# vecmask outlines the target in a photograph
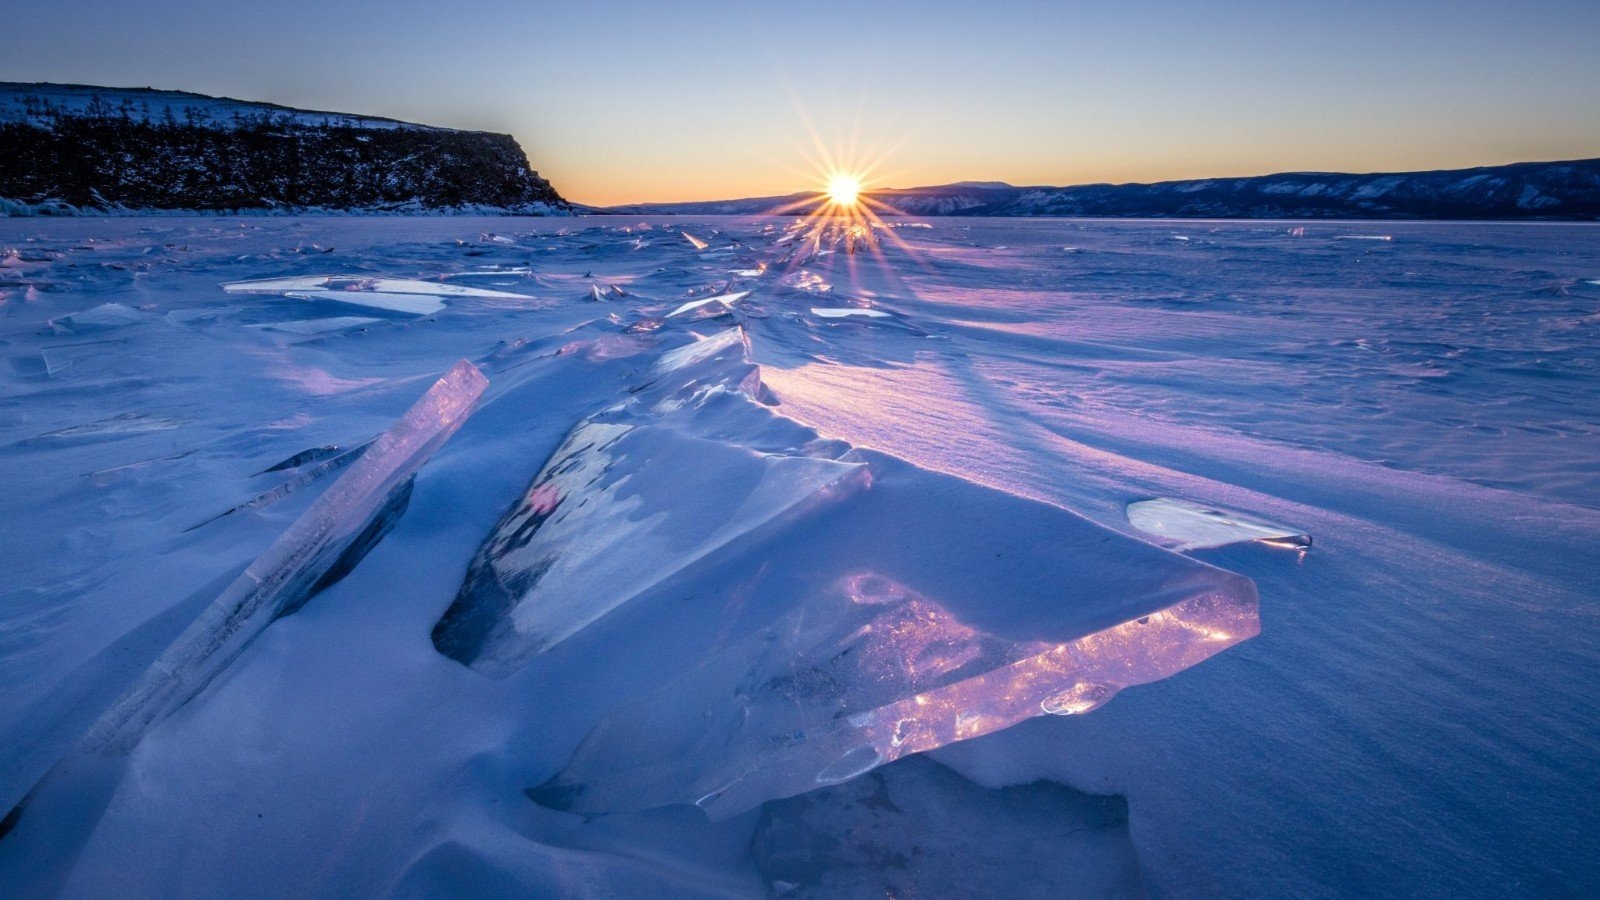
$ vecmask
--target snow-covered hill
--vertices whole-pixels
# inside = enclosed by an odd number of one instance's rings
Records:
[[[1100,184],[1065,187],[1017,187],[999,182],[963,182],[947,185],[869,192],[883,215],[1049,216],[1155,218],[1364,218],[1494,220],[1523,219],[1600,220],[1600,159],[1558,162],[1536,162],[1458,170],[1379,174],[1298,173],[1138,184]],[[701,215],[815,211],[825,200],[819,193],[788,196],[672,204],[640,204],[611,210],[618,213]]]
[[[183,92],[0,82],[0,215],[174,210],[197,211],[509,212],[531,214],[564,212],[568,205],[531,166],[512,136],[423,126],[381,118],[302,110]]]

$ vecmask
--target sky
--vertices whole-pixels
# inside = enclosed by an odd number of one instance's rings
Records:
[[[777,195],[821,187],[829,163],[867,175],[868,187],[904,187],[974,179],[1056,185],[1262,174],[1281,171],[1398,171],[1600,156],[1600,0],[1275,2],[825,2],[706,0],[694,3],[384,0],[227,3],[223,0],[72,1],[13,4],[6,12],[0,79],[157,87],[514,134],[538,170],[568,199],[598,205]]]

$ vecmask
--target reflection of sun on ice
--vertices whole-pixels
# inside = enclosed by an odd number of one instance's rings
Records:
[[[841,207],[853,207],[858,202],[858,198],[861,191],[861,183],[858,177],[840,173],[830,176],[826,191],[831,202],[835,205]]]

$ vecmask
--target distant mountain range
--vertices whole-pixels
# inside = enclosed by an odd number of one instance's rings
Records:
[[[1376,174],[1297,173],[1137,184],[1097,184],[1067,187],[1019,187],[999,182],[962,182],[948,185],[871,191],[868,196],[900,215],[1230,218],[1305,218],[1539,220],[1600,220],[1600,159],[1554,162],[1535,162],[1457,170]],[[813,192],[782,196],[723,201],[628,205],[602,211],[623,214],[728,215],[759,214],[781,209],[801,216],[820,207],[823,199]]]
[[[314,111],[174,91],[0,82],[0,215],[173,211],[330,211],[349,212],[550,214],[568,212],[571,206],[531,166],[512,136],[424,126],[383,118]]]

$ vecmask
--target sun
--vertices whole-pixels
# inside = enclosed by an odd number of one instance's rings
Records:
[[[858,201],[862,185],[858,177],[838,172],[830,177],[827,185],[826,192],[833,205],[846,208],[854,207]]]

